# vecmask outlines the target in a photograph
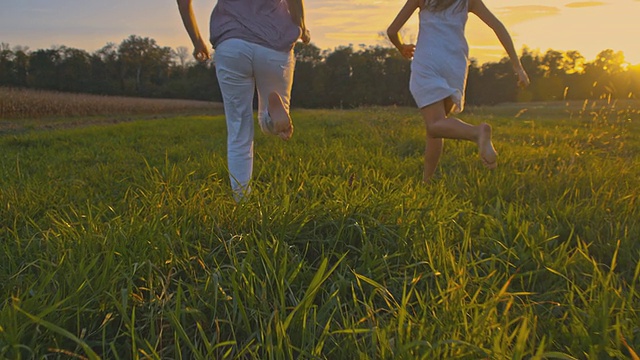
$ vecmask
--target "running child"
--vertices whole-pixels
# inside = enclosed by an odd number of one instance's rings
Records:
[[[471,125],[451,116],[463,111],[466,84],[469,64],[468,51],[468,44],[464,33],[469,13],[473,13],[492,29],[508,54],[514,71],[518,78],[518,85],[523,87],[529,85],[529,79],[515,51],[512,39],[506,28],[485,5],[482,0],[407,0],[387,30],[388,37],[404,58],[413,59],[411,65],[410,90],[419,108],[427,128],[427,136],[425,149],[423,178],[425,182],[432,178],[442,153],[443,139],[461,139],[475,142],[478,146],[479,157],[486,168],[492,169],[497,166],[497,155],[492,142],[492,127],[488,124]],[[419,30],[417,44],[405,44],[398,33],[417,8],[419,11]]]
[[[288,141],[294,130],[289,113],[291,92],[295,65],[294,45],[299,39],[306,43],[310,42],[310,34],[305,24],[303,0],[217,0],[210,18],[210,41],[213,46],[216,72],[223,99],[227,128],[227,153],[230,181],[234,196],[237,201],[243,201],[251,191],[250,182],[252,177],[254,153],[254,129],[253,108],[254,90],[258,95],[258,123],[264,133],[277,136]],[[211,58],[210,49],[199,30],[192,4],[193,0],[176,0],[186,30],[194,46],[194,57],[199,61],[206,61]]]

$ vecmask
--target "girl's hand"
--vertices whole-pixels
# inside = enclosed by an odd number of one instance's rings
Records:
[[[525,70],[521,67],[516,70],[516,74],[518,77],[518,83],[517,81],[518,86],[523,88],[528,86],[530,84],[530,80]]]
[[[205,62],[211,58],[211,56],[210,52],[208,48],[204,43],[204,42],[201,41],[193,45],[195,45],[195,46],[193,54],[194,58],[199,62]]]
[[[409,60],[413,58],[415,50],[415,45],[411,44],[403,44],[398,47],[399,51],[404,58]]]
[[[304,28],[303,28],[302,32],[301,39],[304,44],[309,44],[310,42],[310,33],[308,29]]]

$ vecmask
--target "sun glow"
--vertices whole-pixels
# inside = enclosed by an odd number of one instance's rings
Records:
[[[632,64],[640,64],[640,47],[633,43],[640,37],[640,28],[637,24],[637,16],[640,12],[640,1],[623,0],[601,1],[579,2],[570,3],[564,6],[557,4],[558,12],[523,21],[506,24],[514,37],[515,42],[545,52],[549,49],[561,51],[577,50],[588,60],[594,59],[600,51],[610,49],[623,52],[627,61]]]
[[[609,49],[623,52],[627,61],[632,64],[640,64],[640,46],[634,46],[632,39],[640,39],[640,28],[637,24],[637,16],[640,12],[640,0],[579,1],[563,4],[553,0],[513,0],[506,6],[502,0],[484,0],[488,7],[504,22],[511,34],[518,52],[524,47],[543,53],[550,49],[564,52],[576,50],[589,61],[593,60],[599,52]],[[341,45],[391,45],[380,34],[384,32],[405,1],[362,1],[352,0],[338,1],[326,0],[321,2],[317,0],[307,0],[309,21],[313,42],[322,49],[331,48]],[[471,14],[467,28],[467,36],[470,47],[470,55],[479,62],[498,61],[506,55],[495,34]],[[408,21],[403,30],[403,37],[408,41],[415,41],[418,31],[417,15]]]

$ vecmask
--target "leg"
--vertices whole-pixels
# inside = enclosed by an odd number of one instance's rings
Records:
[[[490,169],[493,169],[497,167],[497,154],[494,148],[491,140],[492,136],[492,131],[491,126],[485,123],[473,127],[478,131],[477,139],[475,140],[478,146],[479,152],[479,156],[484,166]],[[450,97],[445,100],[445,108],[448,118],[454,106],[454,104]],[[453,119],[461,122],[460,120],[453,118]]]
[[[293,52],[282,52],[258,46],[256,50],[256,60],[254,63],[254,68],[258,97],[258,117],[263,131],[280,136],[284,140],[288,140],[292,136],[293,128],[289,114],[290,100],[295,64],[295,58]]]
[[[420,110],[426,125],[428,134],[432,137],[438,138],[461,139],[477,142],[478,135],[478,131],[477,127],[466,123],[456,118],[448,117],[445,108],[445,101],[443,100],[424,107]]]
[[[240,40],[230,39],[220,44],[214,53],[216,64],[216,71],[223,98],[228,135],[227,140],[227,157],[231,184],[236,200],[241,200],[250,190],[249,183],[252,175],[253,161],[253,138],[254,134],[253,107],[254,83],[252,65],[252,51],[249,43]]]
[[[491,169],[497,167],[497,155],[491,141],[491,127],[485,123],[475,126],[464,122],[456,118],[447,115],[449,109],[451,109],[452,103],[446,99],[422,108],[421,112],[426,124],[428,137],[437,138],[462,139],[475,142],[478,146],[480,158],[485,166]],[[432,174],[427,172],[428,168],[425,167],[425,177]],[[429,156],[435,157],[435,152],[436,151],[441,151],[441,147]],[[434,169],[438,162],[432,165]],[[435,145],[431,148],[438,148]],[[425,156],[425,166],[427,160]]]
[[[441,156],[443,147],[443,138],[436,138],[432,137],[427,134],[424,159],[423,181],[427,182],[431,179],[434,174]]]
[[[428,182],[434,175],[442,153],[444,142],[442,137],[436,137],[431,133],[429,124],[435,122],[434,117],[447,117],[439,112],[444,109],[447,114],[453,105],[450,99],[446,99],[442,102],[442,106],[436,105],[432,107],[426,107],[421,110],[427,129],[427,134],[424,159],[423,182]]]

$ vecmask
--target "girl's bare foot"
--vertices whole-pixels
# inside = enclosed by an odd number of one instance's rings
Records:
[[[494,148],[491,140],[492,136],[492,130],[490,124],[483,123],[479,125],[480,132],[478,139],[479,155],[482,162],[484,166],[490,169],[493,169],[497,167],[497,153]]]
[[[268,108],[269,115],[271,118],[273,127],[270,132],[284,140],[289,140],[293,133],[293,127],[290,116],[285,108],[281,98],[276,92],[270,92],[268,99],[269,103]]]

